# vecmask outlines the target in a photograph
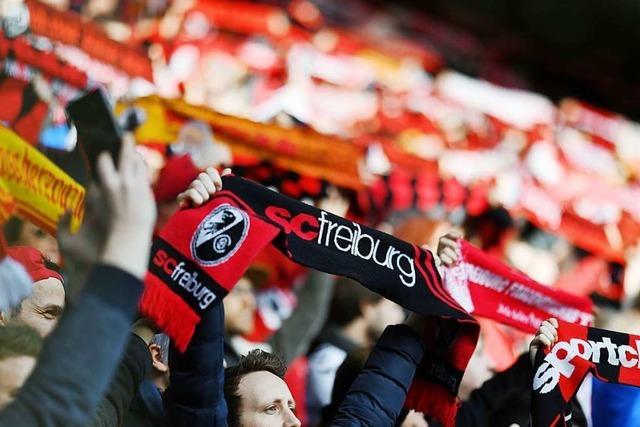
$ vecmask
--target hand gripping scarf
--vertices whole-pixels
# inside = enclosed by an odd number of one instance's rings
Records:
[[[534,333],[544,320],[552,317],[569,322],[589,326],[593,320],[593,304],[589,298],[571,294],[542,285],[514,268],[508,266],[462,239],[460,245],[460,260],[454,267],[444,269],[444,280],[447,291],[471,314],[492,319],[528,333]]]
[[[344,219],[294,200],[254,183],[235,176],[223,177],[223,190],[215,194],[208,203],[198,208],[181,210],[171,218],[154,243],[141,308],[142,312],[170,335],[178,349],[185,350],[201,316],[216,299],[224,297],[234,286],[263,247],[271,243],[294,262],[329,273],[348,277],[358,281],[371,290],[414,312],[429,316],[424,336],[425,356],[418,369],[414,383],[407,397],[406,405],[439,418],[447,427],[453,426],[457,407],[456,395],[463,373],[478,341],[479,325],[446,292],[441,282],[431,253],[381,232]]]
[[[550,350],[539,351],[535,361],[531,412],[533,427],[553,427],[566,425],[564,413],[569,401],[573,398],[585,377],[590,372],[598,379],[609,382],[640,386],[640,336],[583,326],[559,321],[558,340]]]

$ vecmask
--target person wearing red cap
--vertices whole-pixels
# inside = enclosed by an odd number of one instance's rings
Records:
[[[33,328],[43,337],[48,335],[56,325],[65,307],[65,291],[62,276],[52,268],[53,266],[40,251],[31,247],[10,247],[7,251],[8,256],[20,263],[31,277],[33,282],[32,293],[13,312],[1,314],[0,323],[4,325],[9,322],[24,324]]]

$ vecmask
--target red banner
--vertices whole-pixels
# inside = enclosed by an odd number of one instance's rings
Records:
[[[109,38],[100,27],[95,24],[82,22],[81,17],[76,13],[58,11],[45,4],[41,3],[36,0],[26,0],[30,16],[30,28],[33,33],[68,45],[72,45],[81,49],[91,56],[124,71],[129,75],[143,77],[148,80],[152,81],[152,70],[149,58],[143,53],[130,46],[124,45]]]
[[[19,62],[38,69],[48,76],[62,80],[77,88],[83,88],[87,86],[88,78],[86,74],[74,67],[58,59],[56,55],[52,53],[38,51],[27,42],[24,37],[20,37],[12,39],[6,38],[0,30],[0,58],[7,58],[11,52],[14,58]]]

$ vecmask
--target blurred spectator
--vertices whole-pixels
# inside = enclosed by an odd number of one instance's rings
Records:
[[[125,140],[122,146],[118,170],[107,153],[103,153],[98,160],[98,169],[101,186],[93,191],[99,191],[105,213],[109,220],[107,229],[91,228],[90,233],[105,235],[105,245],[99,253],[98,265],[93,268],[87,280],[90,285],[83,289],[72,309],[67,311],[46,341],[35,369],[12,403],[0,411],[0,426],[19,426],[63,425],[67,427],[86,426],[107,388],[124,350],[131,320],[136,310],[149,257],[151,236],[155,217],[155,208],[151,191],[142,160],[136,155],[133,141]]]
[[[61,254],[60,249],[55,237],[49,234],[29,221],[23,220],[13,216],[4,226],[4,232],[9,246],[29,246],[38,250],[50,261],[59,265],[61,264]]]
[[[365,347],[373,345],[386,326],[401,322],[404,315],[400,306],[372,292],[355,281],[344,278],[338,278],[329,312],[328,320],[324,330],[317,339],[312,350],[309,355],[309,363],[307,397],[307,402],[309,414],[309,421],[311,425],[319,421],[322,408],[330,403],[331,394],[337,370],[344,360],[349,352],[359,347]]]
[[[240,279],[240,280],[229,294],[223,300],[225,315],[224,327],[225,331],[225,362],[227,366],[232,366],[238,363],[240,356],[247,354],[253,348],[257,346],[269,351],[271,350],[268,346],[260,345],[256,343],[251,343],[241,336],[251,334],[254,328],[254,320],[256,309],[256,302],[252,283],[246,276]]]
[[[372,351],[372,347],[361,347],[353,350],[347,356],[336,372],[336,378],[331,395],[331,403],[323,409],[321,426],[331,426],[332,421],[336,414],[340,404],[345,398],[352,384],[364,367],[366,362]],[[402,427],[429,427],[422,413],[411,410],[403,409],[395,425]]]
[[[31,294],[32,290],[32,279],[22,264],[6,254],[6,249],[2,234],[0,234],[0,314],[10,312],[20,304],[24,298]]]

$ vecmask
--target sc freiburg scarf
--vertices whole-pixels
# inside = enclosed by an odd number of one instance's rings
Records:
[[[552,348],[544,353],[540,351],[536,356],[533,383],[532,404],[531,408],[533,427],[549,427],[566,426],[564,412],[569,401],[573,398],[587,373],[591,373],[598,379],[609,382],[640,386],[640,337],[623,333],[588,327],[559,321],[558,340]]]
[[[414,312],[429,316],[424,336],[425,354],[405,405],[438,418],[448,427],[453,426],[457,407],[456,395],[461,379],[477,342],[479,326],[444,289],[431,253],[381,232],[344,219],[287,197],[254,183],[235,176],[223,177],[223,191],[216,193],[208,203],[198,208],[182,210],[171,218],[154,243],[141,311],[169,334],[179,350],[185,349],[201,316],[216,299],[223,298],[233,287],[261,249],[270,242],[294,262],[329,273],[348,277],[358,281],[371,290]]]

